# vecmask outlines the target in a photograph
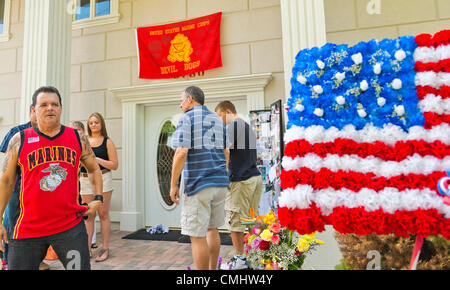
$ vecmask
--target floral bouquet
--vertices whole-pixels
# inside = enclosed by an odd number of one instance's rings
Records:
[[[276,216],[273,211],[263,216],[254,217],[254,210],[250,210],[252,219],[243,219],[243,224],[252,227],[250,231],[244,238],[245,251],[248,263],[251,269],[260,270],[296,270],[301,268],[308,253],[315,249],[316,246],[324,243],[314,237],[315,233],[307,235],[301,235],[294,231],[289,230],[281,226]]]

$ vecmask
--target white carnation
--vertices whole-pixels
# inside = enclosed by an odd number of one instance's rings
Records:
[[[301,112],[306,108],[301,104],[297,104],[295,108],[297,111]]]
[[[322,86],[318,85],[315,85],[313,88],[314,92],[318,94],[322,94],[323,93],[323,89]]]
[[[326,67],[325,66],[324,62],[320,61],[322,60],[317,60],[316,63],[318,67],[322,70]]]
[[[381,65],[382,64],[378,63],[374,65],[374,70],[373,68],[374,73],[378,75],[379,74],[381,73]]]
[[[395,56],[396,60],[401,61],[402,61],[406,58],[406,54],[404,50],[398,50],[395,52]]]
[[[382,97],[379,97],[377,100],[377,104],[381,107],[385,105],[386,103],[386,99]]]
[[[402,88],[402,81],[399,79],[397,78],[393,80],[392,85],[393,89],[398,90]]]
[[[360,64],[363,62],[363,57],[361,53],[358,53],[351,56],[351,57],[355,64],[359,65]]]
[[[317,108],[314,110],[314,114],[319,117],[321,117],[325,114],[324,113],[323,109],[319,108]]]
[[[339,73],[336,73],[335,78],[339,81],[341,81],[345,79],[345,72],[341,73],[337,72]]]
[[[367,115],[366,111],[363,109],[358,109],[357,111],[359,116],[362,118],[365,118]]]
[[[396,114],[399,116],[403,116],[405,113],[405,109],[403,105],[398,105],[400,106],[394,106]]]
[[[300,74],[297,76],[297,81],[302,84],[303,84],[303,85],[307,83],[307,79],[303,76]]]
[[[345,99],[343,96],[339,96],[335,98],[336,102],[340,105],[344,105],[346,100]]]
[[[365,80],[364,80],[360,83],[360,87],[362,91],[364,91],[368,90],[369,86],[367,81]]]

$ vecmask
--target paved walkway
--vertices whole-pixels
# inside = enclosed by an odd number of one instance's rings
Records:
[[[188,266],[194,269],[190,243],[184,243],[161,241],[133,240],[121,238],[132,232],[116,231],[111,231],[110,255],[107,260],[99,263],[95,262],[96,252],[101,248],[101,235],[97,232],[97,240],[100,247],[93,251],[93,257],[91,260],[91,266],[92,270],[186,270]],[[45,260],[46,263],[50,265],[50,270],[63,270],[64,268],[59,260]],[[231,257],[233,250],[233,246],[221,246],[221,256],[225,259]]]

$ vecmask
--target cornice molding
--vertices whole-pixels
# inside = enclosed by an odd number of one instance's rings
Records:
[[[140,104],[157,103],[179,101],[181,92],[187,87],[193,85],[200,87],[208,98],[225,97],[230,97],[238,95],[246,95],[258,92],[263,92],[268,83],[274,78],[270,72],[265,74],[259,74],[239,76],[205,79],[184,81],[166,82],[158,83],[147,85],[130,87],[116,88],[110,90],[114,96],[120,99],[122,103],[129,102]]]

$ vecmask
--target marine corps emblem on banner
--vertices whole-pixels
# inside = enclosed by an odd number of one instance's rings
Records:
[[[137,42],[139,55],[139,77],[146,79],[162,79],[179,77],[223,66],[222,65],[220,43],[220,36],[221,12],[218,13],[181,22],[158,26],[138,28],[136,31]]]
[[[192,46],[191,43],[187,37],[182,34],[177,34],[173,40],[171,42],[171,46],[169,51],[169,55],[167,58],[170,62],[174,63],[175,62],[182,62],[189,63],[191,60],[190,56],[193,52]]]

